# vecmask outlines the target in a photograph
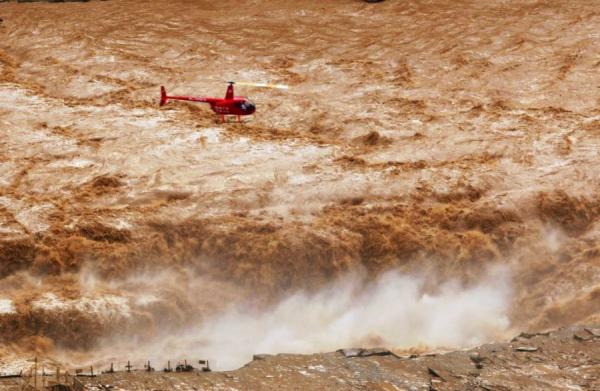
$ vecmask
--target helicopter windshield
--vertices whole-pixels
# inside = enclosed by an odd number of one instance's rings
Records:
[[[247,99],[241,103],[239,107],[243,110],[248,110],[255,109],[255,104],[251,101],[248,99]]]

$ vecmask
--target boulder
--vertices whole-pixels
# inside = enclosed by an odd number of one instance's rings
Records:
[[[356,348],[352,348],[348,349],[341,349],[336,352],[343,354],[346,358],[357,357],[382,356],[386,356],[391,355],[397,357],[394,353],[387,349],[383,348],[374,348],[370,349]]]

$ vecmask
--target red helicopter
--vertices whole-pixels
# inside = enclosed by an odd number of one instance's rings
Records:
[[[241,116],[251,115],[255,113],[256,109],[256,105],[252,101],[245,97],[234,95],[234,85],[237,82],[229,81],[225,98],[200,97],[182,96],[168,96],[165,87],[161,85],[161,93],[160,106],[164,106],[170,100],[178,100],[205,103],[208,103],[213,111],[220,116],[223,123],[226,115],[236,115],[238,122],[241,122]],[[236,84],[258,87],[288,89],[288,86],[284,85],[261,83],[255,83],[239,82]]]

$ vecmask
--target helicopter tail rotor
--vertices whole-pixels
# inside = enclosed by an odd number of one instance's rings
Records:
[[[160,106],[163,106],[168,103],[168,98],[165,87],[163,86],[161,86],[161,91]]]

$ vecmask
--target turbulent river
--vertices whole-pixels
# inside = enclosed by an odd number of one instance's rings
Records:
[[[600,155],[600,15],[597,1],[386,1],[375,6],[359,1],[144,1],[124,0],[65,4],[0,3],[0,233],[0,363],[10,363],[34,353],[69,363],[197,357],[216,359],[217,368],[237,368],[257,353],[329,351],[350,346],[385,346],[401,350],[455,349],[504,338],[511,333],[600,320]],[[258,114],[242,123],[219,123],[207,107],[177,102],[158,108],[159,88],[162,84],[173,94],[223,96],[227,80],[290,84],[288,91],[238,87],[236,93],[255,100]]]

